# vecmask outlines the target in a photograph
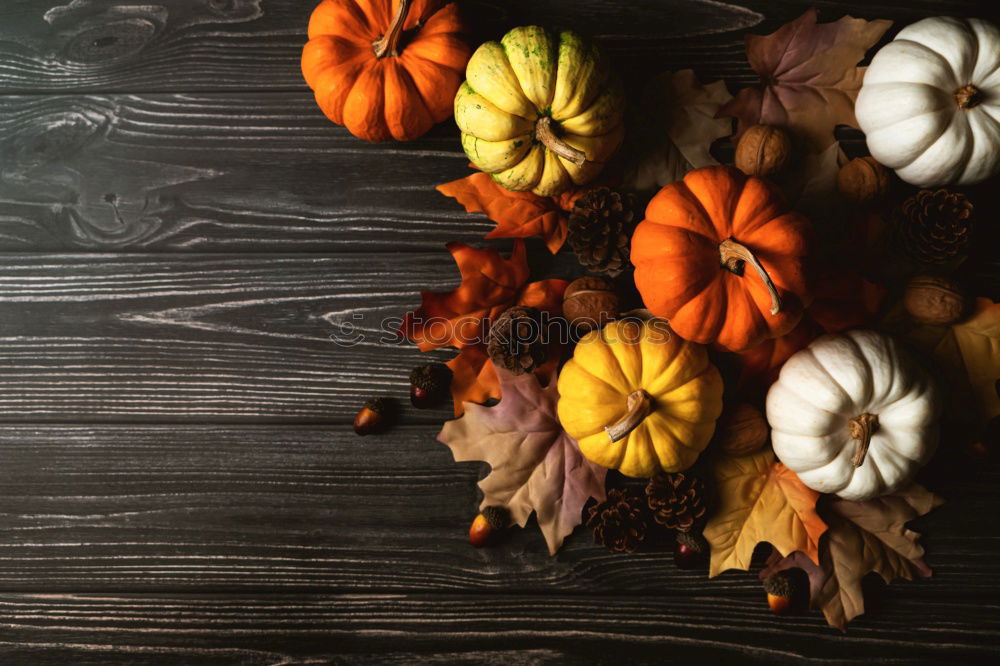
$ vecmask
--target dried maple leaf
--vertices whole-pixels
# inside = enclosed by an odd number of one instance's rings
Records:
[[[524,243],[517,240],[509,260],[504,258],[494,249],[477,249],[461,243],[452,243],[447,246],[459,269],[462,279],[460,286],[449,292],[421,292],[422,306],[406,315],[399,332],[423,351],[452,346],[461,350],[448,364],[454,375],[451,387],[456,415],[461,414],[463,401],[470,400],[480,402],[501,396],[492,364],[484,349],[490,323],[511,305],[528,305],[556,315],[561,314],[562,295],[568,283],[563,280],[551,279],[525,284],[529,274]]]
[[[640,108],[642,116],[636,120],[644,127],[630,135],[627,151],[628,157],[625,169],[624,188],[635,191],[650,191],[679,179],[690,170],[718,163],[708,152],[713,141],[732,134],[732,120],[715,117],[718,110],[732,98],[722,80],[706,85],[700,84],[692,70],[682,70],[675,73],[665,72],[653,78],[645,88]]]
[[[821,548],[821,557],[818,565],[801,553],[793,553],[786,557],[773,553],[759,576],[763,579],[781,570],[796,567],[802,568],[809,576],[811,606],[822,610],[830,626],[844,629],[847,622],[865,612],[861,581],[867,573],[877,572],[887,584],[897,577],[912,581],[915,577],[930,578],[931,571],[922,558],[924,551],[918,542],[919,535],[904,526],[909,521],[926,514],[943,503],[942,499],[917,484],[893,494],[860,502],[835,499],[822,508],[822,513],[829,526]]]
[[[854,111],[854,103],[862,82],[864,69],[856,66],[891,25],[889,20],[868,21],[847,16],[831,23],[817,24],[817,9],[810,9],[800,17],[768,35],[747,35],[745,39],[748,62],[761,79],[760,85],[741,89],[735,98],[719,111],[719,115],[737,117],[740,133],[753,124],[785,126],[804,137],[814,152],[822,151],[834,141],[833,129],[839,124],[857,127]]]
[[[997,392],[996,383],[1000,375],[1000,305],[986,298],[977,298],[972,316],[964,321],[952,326],[951,331],[961,355],[965,371],[973,392],[979,403],[980,415],[986,420],[1000,415],[1000,396]]]
[[[720,457],[714,461],[713,468],[719,504],[703,533],[711,547],[710,578],[731,568],[748,569],[755,546],[761,542],[767,542],[784,555],[800,550],[818,563],[818,540],[828,527],[814,510],[819,494],[805,486],[795,473],[776,461],[772,451],[768,449],[752,455],[740,457]]]
[[[582,510],[589,497],[604,500],[606,470],[583,457],[576,442],[564,432],[556,414],[558,395],[553,370],[544,389],[534,374],[515,376],[501,368],[496,370],[503,398],[492,408],[467,402],[464,417],[446,423],[437,438],[451,449],[456,461],[485,461],[491,465],[491,473],[478,483],[484,494],[481,506],[500,505],[508,508],[514,521],[523,527],[534,510],[550,554],[554,555],[564,540],[582,520]]]
[[[922,324],[915,321],[900,306],[888,313],[881,323],[883,329],[902,338],[919,352],[923,357],[931,360],[939,371],[943,384],[948,386],[946,415],[957,422],[977,428],[1000,413],[1000,397],[996,393],[995,383],[1000,375],[1000,305],[986,298],[976,298],[971,316],[958,323],[948,326]]]
[[[455,199],[470,213],[484,213],[498,225],[484,238],[525,238],[533,236],[542,237],[551,253],[556,254],[564,243],[567,235],[567,214],[580,190],[573,190],[558,197],[542,197],[529,192],[515,192],[498,185],[489,174],[478,172],[466,177],[437,187],[442,194]]]

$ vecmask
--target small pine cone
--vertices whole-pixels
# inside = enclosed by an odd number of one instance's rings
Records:
[[[587,526],[594,530],[594,541],[606,547],[612,552],[634,552],[645,537],[646,525],[639,496],[618,489],[607,490],[607,500],[590,508]]]
[[[970,241],[972,229],[972,205],[964,195],[944,189],[932,190],[922,190],[908,199],[894,211],[892,225],[894,237],[900,249],[907,255],[921,263],[933,265],[947,264],[963,257]]]
[[[593,272],[615,277],[621,274],[629,265],[629,250],[631,234],[634,228],[635,204],[633,195],[602,187],[591,190],[577,199],[569,217],[567,242],[576,254],[581,264]]]
[[[701,478],[687,473],[666,473],[660,472],[650,479],[645,489],[648,505],[656,522],[670,529],[675,529],[681,532],[687,532],[693,529],[705,515],[706,511],[704,482]]]
[[[516,376],[533,370],[545,361],[547,352],[541,329],[542,325],[540,311],[531,307],[514,306],[504,311],[493,323],[489,331],[487,351],[492,361],[497,365],[506,369]]]

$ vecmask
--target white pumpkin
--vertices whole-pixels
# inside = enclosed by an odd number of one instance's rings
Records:
[[[907,485],[932,455],[938,443],[938,404],[930,376],[889,337],[870,330],[853,330],[846,333],[822,336],[787,360],[766,398],[766,415],[771,427],[773,449],[782,462],[796,473],[805,485],[819,492],[835,494],[847,500],[862,500],[890,493]]]
[[[935,17],[921,20],[903,29],[894,40],[878,51],[866,73],[854,108],[859,126],[865,133],[870,152],[877,161],[895,170],[903,181],[922,187],[950,184],[967,185],[985,180],[1000,171],[1000,29],[986,20]]]

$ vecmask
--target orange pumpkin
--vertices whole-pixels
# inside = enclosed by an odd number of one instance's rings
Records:
[[[441,5],[441,0],[323,0],[312,13],[308,29],[309,40],[302,51],[302,72],[320,107],[330,120],[345,127],[355,136],[369,141],[410,140],[417,138],[452,114],[455,94],[464,77],[465,66],[470,56],[470,49],[460,36],[462,29],[456,4]]]
[[[669,320],[672,329],[683,338],[700,343],[714,343],[733,351],[744,350],[766,339],[782,335],[796,326],[809,299],[805,267],[811,225],[804,217],[788,211],[779,192],[771,184],[730,167],[712,166],[690,171],[683,180],[666,185],[652,200],[632,239],[631,256],[635,269],[635,282],[645,304],[654,315]]]

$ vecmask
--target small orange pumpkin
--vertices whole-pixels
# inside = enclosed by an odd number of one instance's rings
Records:
[[[461,37],[462,28],[456,4],[441,5],[441,0],[323,0],[312,13],[308,28],[309,40],[303,50],[301,62],[302,72],[320,107],[330,120],[345,127],[355,136],[369,141],[412,140],[426,133],[433,125],[446,119],[452,114],[455,94],[464,77],[464,70],[470,56],[470,49]]]
[[[796,326],[809,299],[805,267],[811,225],[804,217],[788,211],[779,192],[771,185],[728,166],[709,166],[689,172],[682,181],[668,184],[652,199],[632,239],[631,256],[635,269],[635,282],[647,308],[657,316],[668,320],[675,333],[697,343],[714,343],[733,351],[747,349],[766,339],[782,335]]]

